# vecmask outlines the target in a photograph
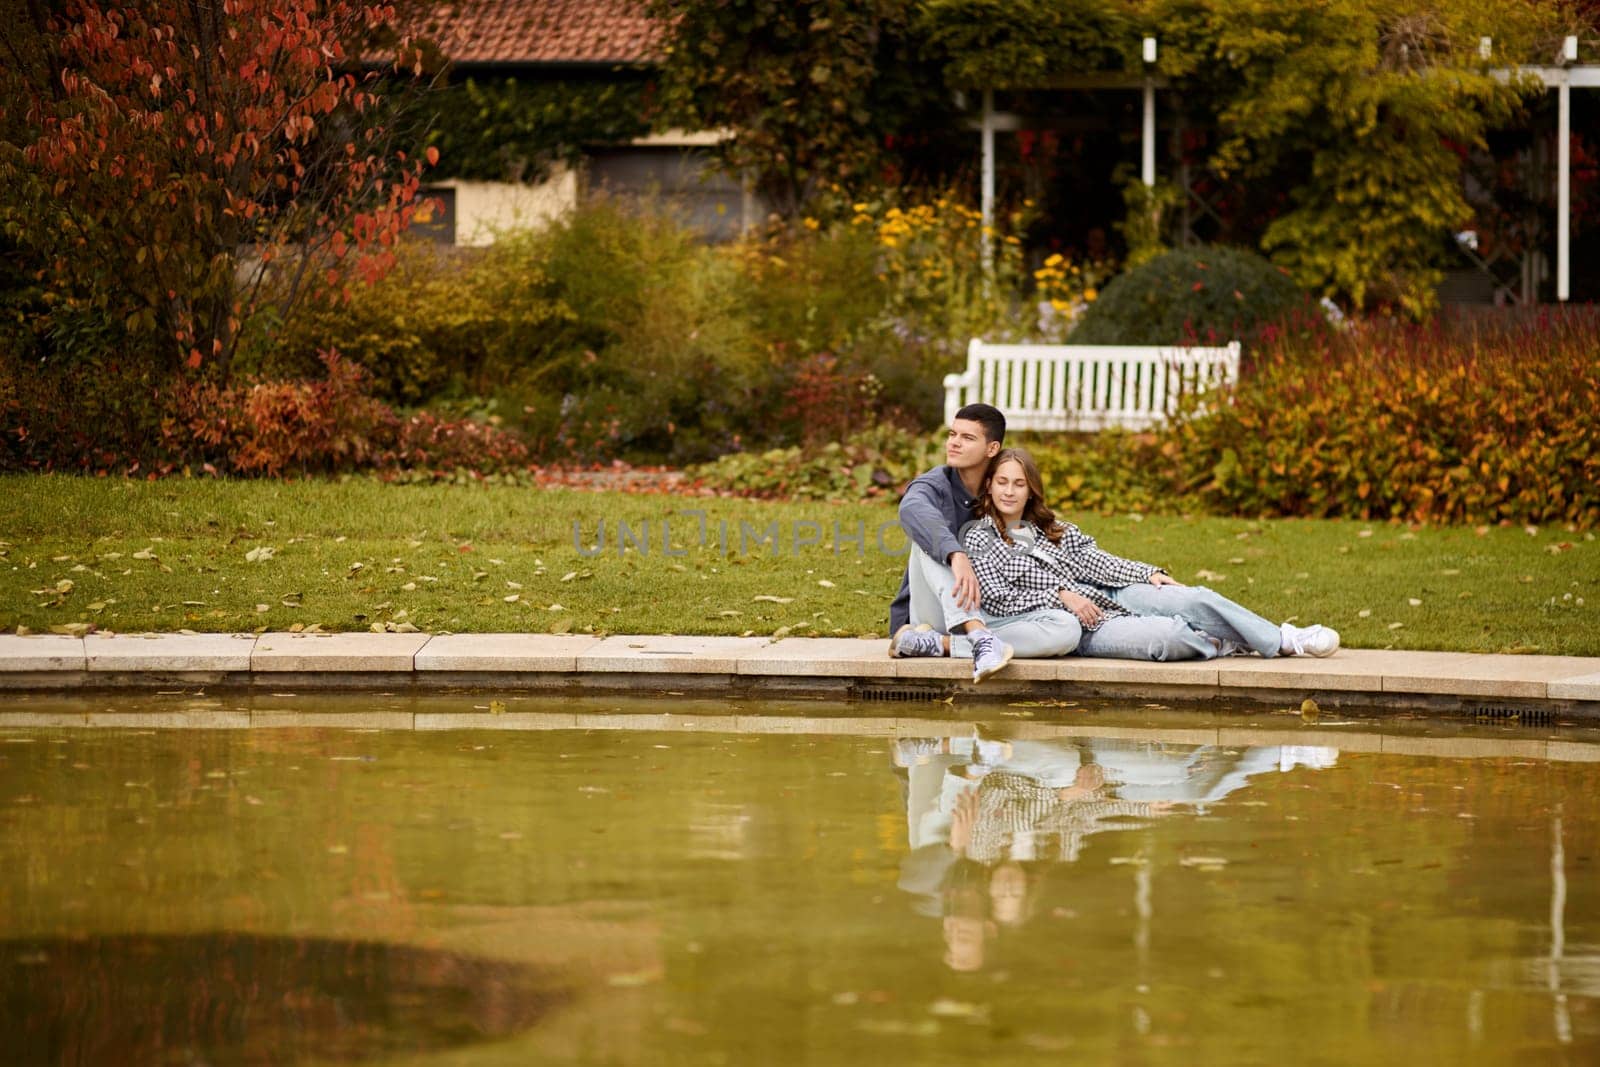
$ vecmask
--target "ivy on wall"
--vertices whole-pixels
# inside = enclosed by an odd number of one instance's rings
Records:
[[[432,91],[420,105],[429,127],[428,141],[439,149],[439,163],[432,176],[476,180],[532,182],[546,177],[553,163],[577,161],[585,146],[626,143],[649,132],[653,110],[653,83],[642,73],[624,70],[605,78],[549,80],[512,76],[469,77]]]

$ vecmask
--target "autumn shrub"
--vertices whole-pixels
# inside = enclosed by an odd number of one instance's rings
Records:
[[[867,427],[846,438],[822,444],[733,453],[691,469],[689,474],[709,487],[739,495],[760,498],[842,502],[898,496],[907,482],[922,472],[943,462],[942,436],[912,432],[889,425]]]
[[[1222,344],[1235,339],[1250,345],[1263,331],[1308,312],[1309,299],[1282,270],[1250,251],[1222,246],[1171,250],[1111,280],[1079,319],[1069,338],[1073,344],[1118,344],[1141,345]]]
[[[1180,511],[1199,507],[1199,501],[1173,492],[1172,461],[1162,454],[1156,435],[1113,429],[1091,434],[1024,434],[1008,436],[1007,442],[1028,448],[1038,465],[1052,508],[1110,513],[1135,513]]]
[[[515,434],[468,420],[447,420],[424,412],[405,417],[369,393],[370,382],[360,366],[331,352],[322,354],[323,378],[222,384],[206,381],[181,384],[170,393],[170,415],[163,421],[162,436],[174,460],[222,473],[261,476],[320,474],[359,470],[421,469],[495,471],[527,465],[528,449]]]
[[[1214,509],[1233,513],[1384,518],[1437,522],[1568,522],[1588,527],[1600,522],[1600,311],[1584,308],[1511,318],[1446,316],[1424,327],[1378,318],[1349,328],[1283,338],[1259,354],[1252,371],[1229,396],[1182,415],[1165,432],[1162,447],[1180,489],[1197,493]]]
[[[943,434],[909,430],[889,425],[873,425],[835,440],[801,446],[731,454],[690,471],[707,487],[758,498],[822,500],[839,503],[879,498],[897,498],[912,478],[943,463]],[[1154,435],[1111,431],[1094,435],[1036,434],[1008,435],[1007,442],[1028,448],[1038,462],[1052,507],[1108,512],[1138,512],[1172,510],[1195,503],[1172,495],[1167,462]]]

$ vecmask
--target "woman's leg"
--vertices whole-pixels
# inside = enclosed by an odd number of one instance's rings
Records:
[[[1060,608],[1037,610],[1014,616],[987,617],[989,629],[1000,639],[1012,647],[1017,658],[1045,658],[1068,655],[1077,649],[1082,633],[1079,619]],[[952,648],[958,638],[952,635]]]
[[[1207,587],[1174,585],[1155,586],[1142,583],[1106,591],[1119,605],[1138,616],[1176,616],[1203,633],[1253,650],[1265,657],[1273,657],[1279,654],[1283,638],[1279,626]]]
[[[1204,634],[1198,632],[1179,617],[1120,615],[1103,621],[1097,629],[1084,631],[1078,646],[1078,654],[1083,656],[1157,661],[1162,662],[1189,659],[1208,659],[1217,656],[1217,646]]]

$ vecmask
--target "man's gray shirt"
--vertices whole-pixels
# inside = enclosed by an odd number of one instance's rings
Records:
[[[958,471],[948,465],[942,465],[919,476],[910,483],[900,501],[898,517],[900,525],[907,537],[933,560],[947,565],[953,553],[965,551],[958,536],[960,528],[972,518],[976,499],[968,493]],[[902,583],[890,610],[890,635],[910,621],[910,593],[908,576],[903,576]]]

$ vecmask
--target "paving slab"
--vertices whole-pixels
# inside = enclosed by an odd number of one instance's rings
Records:
[[[738,673],[744,675],[800,675],[814,677],[846,677],[893,678],[896,660],[887,655],[888,641],[880,639],[831,638],[785,638],[773,643],[764,643],[752,649],[738,660]]]
[[[1393,654],[1395,658],[1384,667],[1384,691],[1446,694],[1460,696],[1545,699],[1548,694],[1548,681],[1552,676],[1569,677],[1588,670],[1593,661],[1575,657],[1529,655],[1525,656],[1462,653],[1404,652]]]
[[[0,672],[32,672],[81,671],[85,669],[85,654],[82,638],[65,635],[50,634],[21,636],[10,634],[0,634]]]
[[[1547,758],[1554,761],[1575,762],[1600,762],[1600,744],[1553,740],[1547,742]]]
[[[415,713],[414,729],[421,731],[465,730],[522,730],[526,731],[571,730],[577,728],[576,715],[513,711],[498,715],[476,712]]]
[[[889,736],[891,725],[883,720],[870,717],[853,716],[738,716],[732,725],[723,728],[743,734],[801,735],[813,734],[851,736]]]
[[[1568,677],[1552,677],[1548,684],[1548,697],[1552,699],[1564,699],[1600,701],[1600,671]],[[1592,664],[1593,660],[1586,661]]]
[[[88,670],[92,672],[151,671],[175,673],[249,671],[256,638],[253,634],[96,634],[86,635],[83,640]]]
[[[1183,661],[1171,663],[1074,657],[1048,661],[1058,665],[1057,678],[1062,681],[1143,685],[1183,685],[1211,689],[1218,685],[1217,661]]]
[[[53,712],[9,711],[0,706],[0,732],[11,729],[48,727],[46,728],[74,728],[88,726],[88,712]]]
[[[87,715],[85,725],[96,727],[141,728],[150,729],[245,729],[251,726],[250,712],[204,710],[199,711],[141,712],[92,712]]]
[[[648,636],[613,636],[605,639],[576,657],[576,671],[636,673],[736,674],[740,660],[771,642],[764,638]]]
[[[1373,650],[1341,650],[1329,657],[1281,656],[1267,659],[1256,656],[1233,656],[1212,661],[1217,671],[1219,685],[1252,688],[1297,690],[1315,689],[1366,692],[1382,692],[1385,658],[1395,654]]]
[[[429,634],[373,633],[302,634],[267,633],[257,638],[251,658],[250,669],[255,672],[409,672],[413,670],[415,654],[429,641]]]
[[[577,656],[599,645],[602,639],[586,635],[510,634],[452,634],[434,636],[415,654],[414,665],[417,671],[509,671],[572,672],[576,670]]]
[[[268,709],[251,711],[250,716],[251,725],[256,728],[338,728],[354,730],[410,730],[414,728],[414,714],[409,712],[389,711],[324,712],[300,712]]]

